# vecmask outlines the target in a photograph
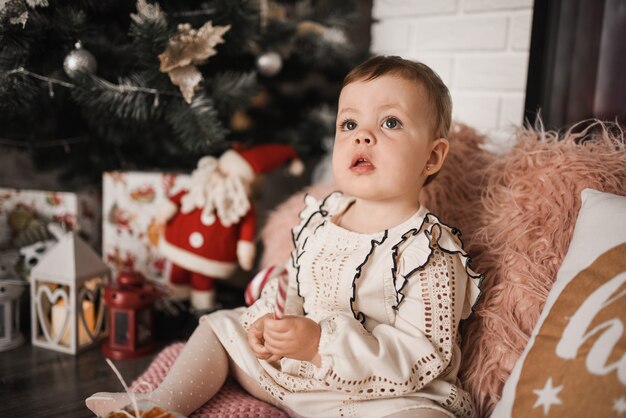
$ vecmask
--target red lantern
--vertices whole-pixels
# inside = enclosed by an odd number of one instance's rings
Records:
[[[103,345],[102,352],[107,357],[119,360],[137,358],[152,352],[155,348],[154,336],[154,302],[160,297],[160,293],[154,285],[148,283],[140,272],[130,271],[122,271],[117,278],[117,284],[105,287],[104,294],[105,302],[109,309],[109,316],[110,332],[108,341]]]

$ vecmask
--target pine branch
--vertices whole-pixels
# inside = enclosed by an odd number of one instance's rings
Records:
[[[5,70],[10,70],[24,65],[28,58],[31,51],[31,45],[33,42],[33,38],[28,32],[24,31],[21,25],[4,24],[0,22],[0,71]]]
[[[133,52],[137,60],[137,65],[143,68],[154,72],[158,72],[160,63],[158,57],[165,49],[169,39],[175,32],[174,28],[169,27],[166,15],[156,3],[152,5],[140,5],[139,10],[131,15],[132,19],[129,31],[129,35],[133,38]]]
[[[39,82],[29,77],[22,73],[15,73],[4,71],[0,68],[0,120],[11,117],[23,112],[23,109],[28,109],[36,98],[40,90]]]
[[[295,53],[302,62],[314,68],[335,70],[348,69],[352,66],[357,58],[358,52],[340,29],[330,28],[323,34],[307,34],[298,38],[295,49]]]
[[[246,52],[247,46],[257,41],[260,33],[259,26],[260,22],[259,15],[258,0],[210,0],[202,3],[201,9],[207,12],[205,16],[199,15],[195,17],[189,16],[180,16],[181,21],[190,22],[194,27],[198,27],[208,20],[212,20],[214,25],[231,25],[233,29],[226,33],[224,37],[226,43],[220,46],[220,53],[227,55],[240,55]]]
[[[130,119],[140,122],[159,118],[162,114],[162,109],[159,105],[160,96],[174,95],[170,92],[160,92],[153,88],[149,88],[145,78],[139,72],[128,77],[120,78],[118,85],[94,76],[82,78],[80,87],[72,90],[72,94],[75,100],[81,105],[93,112],[115,116],[120,119]]]
[[[221,114],[229,114],[233,111],[239,108],[245,108],[249,103],[251,97],[256,94],[259,88],[257,81],[255,72],[239,73],[230,71],[217,74],[213,79],[210,87],[211,95],[215,102],[216,107]]]
[[[24,32],[21,26],[17,25],[5,24],[0,23],[0,52],[7,54],[10,52],[14,55],[18,55],[27,56],[32,41],[32,37]]]
[[[327,153],[331,151],[335,133],[336,111],[336,106],[323,105],[310,110],[299,124],[298,129],[299,135],[296,136],[295,145],[299,152],[305,155]]]
[[[344,0],[340,2],[322,2],[315,10],[312,16],[313,19],[327,26],[337,28],[346,29],[358,19],[358,8],[355,0]]]
[[[54,44],[58,43],[72,45],[78,40],[85,40],[95,37],[98,33],[98,28],[94,27],[88,23],[89,17],[85,10],[81,9],[74,5],[61,5],[51,8],[41,8],[29,11],[29,18],[25,30],[36,39],[41,39],[47,44]]]
[[[165,118],[172,127],[177,138],[184,147],[191,152],[200,153],[207,153],[214,152],[225,145],[224,139],[228,131],[218,119],[218,114],[211,99],[201,95],[196,95],[189,106],[182,99],[171,101],[166,113]]]
[[[297,23],[289,20],[284,22],[274,20],[270,20],[267,26],[262,40],[259,42],[264,50],[274,50],[281,49],[281,44],[287,50],[291,51],[293,47],[292,43],[297,35]]]
[[[82,9],[90,12],[97,13],[101,13],[105,12],[110,11],[114,12],[129,3],[128,0],[66,0],[67,3],[73,4]],[[55,2],[60,2],[59,0],[55,0]]]

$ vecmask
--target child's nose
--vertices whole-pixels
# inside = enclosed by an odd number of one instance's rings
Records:
[[[360,145],[362,144],[368,146],[373,145],[376,143],[375,136],[371,134],[372,133],[366,130],[362,130],[358,132],[357,131],[357,135],[354,138],[354,144],[356,145]]]

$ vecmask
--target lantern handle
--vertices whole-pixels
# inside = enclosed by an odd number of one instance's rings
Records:
[[[117,280],[121,288],[131,289],[134,288],[138,288],[142,287],[145,282],[145,277],[139,272],[130,270],[126,270],[119,273]]]

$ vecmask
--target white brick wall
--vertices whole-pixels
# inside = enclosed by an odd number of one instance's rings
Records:
[[[372,28],[372,53],[391,54],[419,60],[429,65],[439,74],[450,89],[454,104],[453,117],[488,133],[492,140],[499,143],[494,148],[504,147],[514,128],[522,123],[530,39],[533,0],[374,0],[373,15],[376,22]]]

